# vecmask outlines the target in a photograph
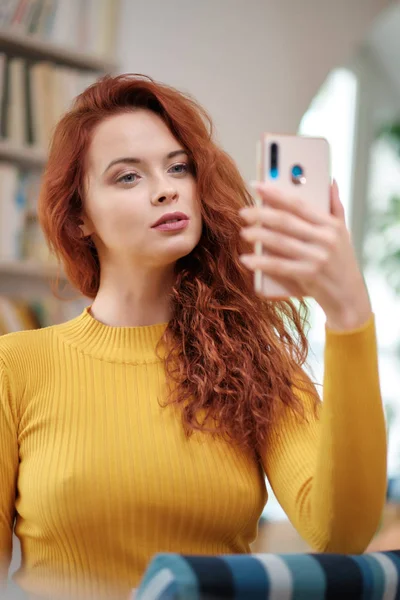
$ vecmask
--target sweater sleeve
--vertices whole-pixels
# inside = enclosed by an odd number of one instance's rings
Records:
[[[18,467],[19,462],[18,451],[17,426],[16,413],[12,405],[12,399],[7,375],[2,361],[0,359],[0,582],[7,578],[8,570],[11,559],[12,549],[12,536],[15,513],[15,503]]]
[[[360,553],[364,551],[377,529],[385,501],[386,487],[386,428],[380,392],[374,317],[361,328],[347,332],[326,331],[323,401],[316,412],[311,394],[295,389],[305,408],[306,419],[302,419],[286,408],[270,433],[262,459],[265,472],[277,498],[293,525],[314,550],[323,552]]]

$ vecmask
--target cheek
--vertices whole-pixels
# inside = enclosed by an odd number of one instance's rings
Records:
[[[197,220],[201,220],[201,203],[198,197],[197,184],[193,179],[185,193],[185,197],[190,198],[191,210],[192,214]]]
[[[199,243],[202,235],[203,225],[201,214],[199,213],[196,230],[195,239],[195,247]]]
[[[203,227],[203,221],[201,213],[200,206],[193,206],[192,213],[192,220],[193,220],[191,232],[191,242],[194,248],[197,246],[201,238]]]
[[[194,197],[193,204],[193,216],[194,214],[196,221],[199,238],[201,235],[203,225],[203,221],[201,209],[201,202],[197,197],[197,193]]]
[[[137,203],[131,202],[123,202],[119,204],[115,204],[113,208],[109,212],[108,219],[116,225],[117,223],[121,228],[130,227],[142,227],[145,220],[145,212]]]
[[[130,190],[121,191],[99,195],[96,202],[92,205],[93,223],[98,234],[107,245],[107,241],[113,242],[118,240],[123,244],[128,234],[131,239],[137,239],[139,232],[143,232],[145,228],[146,216],[146,212],[139,199],[133,196]]]

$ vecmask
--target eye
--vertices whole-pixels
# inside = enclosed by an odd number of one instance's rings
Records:
[[[132,184],[136,182],[137,180],[138,175],[136,173],[130,172],[131,173],[127,173],[118,178],[117,181],[119,183],[128,184]]]
[[[186,173],[189,171],[189,167],[188,164],[184,163],[180,163],[173,165],[169,170],[169,172],[171,172],[174,174],[181,174]]]

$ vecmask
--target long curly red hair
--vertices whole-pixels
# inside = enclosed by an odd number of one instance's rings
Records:
[[[243,448],[253,451],[265,446],[269,429],[285,404],[302,416],[303,408],[294,390],[295,383],[306,386],[317,402],[318,396],[310,382],[299,375],[308,355],[308,343],[304,332],[306,307],[302,302],[298,307],[291,301],[269,301],[255,295],[252,274],[239,262],[239,256],[250,248],[239,235],[242,222],[238,213],[240,208],[254,203],[233,160],[214,142],[210,117],[191,97],[142,75],[125,74],[116,77],[106,76],[85,90],[59,122],[54,132],[39,201],[39,218],[50,247],[63,265],[69,281],[85,296],[94,298],[99,288],[100,266],[96,248],[83,239],[79,226],[84,207],[85,158],[94,128],[106,117],[137,108],[145,108],[158,114],[190,155],[197,183],[203,220],[203,230],[199,245],[188,255],[176,263],[176,281],[172,291],[172,315],[163,338],[169,350],[165,359],[167,379],[175,384],[168,401],[181,405],[183,424],[188,434],[200,429],[223,435]]]

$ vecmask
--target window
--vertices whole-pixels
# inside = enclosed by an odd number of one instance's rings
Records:
[[[347,216],[351,210],[351,196],[353,161],[353,145],[355,129],[356,104],[357,96],[357,80],[355,75],[349,70],[341,68],[334,71],[330,74],[311,104],[301,122],[299,129],[299,134],[326,138],[331,145],[331,159],[332,173],[338,183],[342,200]],[[323,372],[323,350],[325,339],[325,319],[322,311],[315,302],[309,301],[311,328],[309,334],[311,348],[309,363],[316,381],[322,382]],[[269,500],[263,514],[270,520],[279,520],[287,518],[268,485]]]
[[[365,275],[375,314],[379,347],[379,363],[382,394],[390,427],[388,443],[388,476],[400,476],[400,319],[395,317],[399,314],[399,298],[395,296],[384,275],[376,264],[375,257],[382,253],[382,236],[370,226],[367,230],[364,245],[366,257]],[[372,145],[370,159],[370,179],[368,199],[371,217],[370,225],[374,223],[373,215],[378,211],[384,210],[392,195],[400,195],[400,160],[396,148],[388,140],[378,139]]]
[[[348,221],[351,210],[351,198],[355,125],[357,94],[357,78],[349,69],[340,68],[330,74],[301,121],[299,129],[299,134],[311,136],[324,137],[328,140],[331,150],[331,171],[338,184],[342,201]],[[310,301],[310,318],[311,328],[309,336],[312,351],[309,362],[318,381],[322,382],[323,368],[323,350],[325,339],[325,317],[322,311],[315,302]]]

